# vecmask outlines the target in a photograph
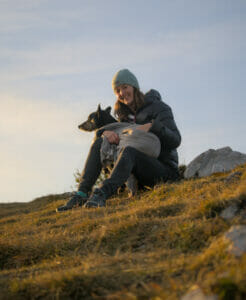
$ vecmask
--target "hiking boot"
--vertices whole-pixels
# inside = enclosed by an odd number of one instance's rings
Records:
[[[91,208],[106,207],[106,201],[107,197],[105,193],[101,190],[99,189],[95,189],[93,193],[89,199],[84,205],[85,208]]]
[[[71,210],[73,208],[80,207],[84,205],[88,199],[88,198],[87,194],[80,191],[78,191],[75,195],[71,197],[71,198],[65,205],[61,206],[56,209],[56,212],[63,212],[69,210]]]

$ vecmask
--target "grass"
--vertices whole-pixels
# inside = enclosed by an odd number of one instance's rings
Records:
[[[223,173],[200,179],[184,180],[177,183],[169,183],[158,185],[153,189],[128,199],[125,194],[109,199],[106,208],[88,210],[81,208],[59,214],[55,213],[55,208],[67,201],[68,194],[41,197],[29,203],[0,204],[0,299],[7,299],[179,299],[195,284],[199,285],[206,295],[216,293],[220,299],[243,299],[246,295],[246,255],[236,258],[228,253],[226,243],[222,236],[233,225],[246,223],[245,217],[239,215],[227,222],[218,215],[223,209],[233,203],[237,203],[243,210],[246,202],[246,165],[242,165],[229,173]],[[233,172],[240,172],[240,176],[228,178]]]

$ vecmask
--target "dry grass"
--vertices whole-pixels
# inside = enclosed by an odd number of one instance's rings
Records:
[[[234,224],[246,224],[245,217],[238,216],[227,222],[219,216],[219,212],[230,204],[236,202],[243,207],[246,201],[246,165],[239,167],[232,172],[238,171],[242,174],[227,181],[229,174],[217,174],[207,178],[182,181],[178,183],[158,185],[152,190],[141,194],[132,199],[127,199],[125,195],[108,200],[107,208],[87,210],[82,208],[59,214],[55,213],[55,208],[67,201],[66,195],[56,195],[39,198],[30,203],[22,204],[1,204],[0,223],[0,286],[2,299],[179,299],[192,285],[197,284],[207,293],[217,293],[221,299],[243,299],[246,294],[246,256],[237,259],[227,253],[225,244],[221,236]]]

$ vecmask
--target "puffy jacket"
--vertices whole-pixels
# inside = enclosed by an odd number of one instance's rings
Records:
[[[158,91],[152,89],[147,93],[145,95],[145,104],[141,108],[136,111],[135,118],[135,122],[138,124],[144,124],[152,122],[152,127],[151,125],[150,131],[159,137],[161,144],[161,151],[158,160],[162,162],[163,164],[167,164],[173,168],[178,169],[178,154],[176,148],[180,145],[181,141],[181,136],[179,131],[174,120],[172,110],[167,104],[162,101],[161,96]]]

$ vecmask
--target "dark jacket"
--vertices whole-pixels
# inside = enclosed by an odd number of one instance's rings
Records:
[[[138,124],[145,124],[151,122],[153,124],[150,129],[150,131],[157,135],[160,140],[161,144],[161,152],[158,158],[159,161],[172,167],[176,169],[178,168],[178,156],[176,148],[180,145],[181,141],[181,136],[174,120],[172,110],[167,104],[163,102],[160,95],[158,91],[152,89],[147,93],[145,95],[145,104],[139,109],[137,111],[135,115],[135,122]]]

